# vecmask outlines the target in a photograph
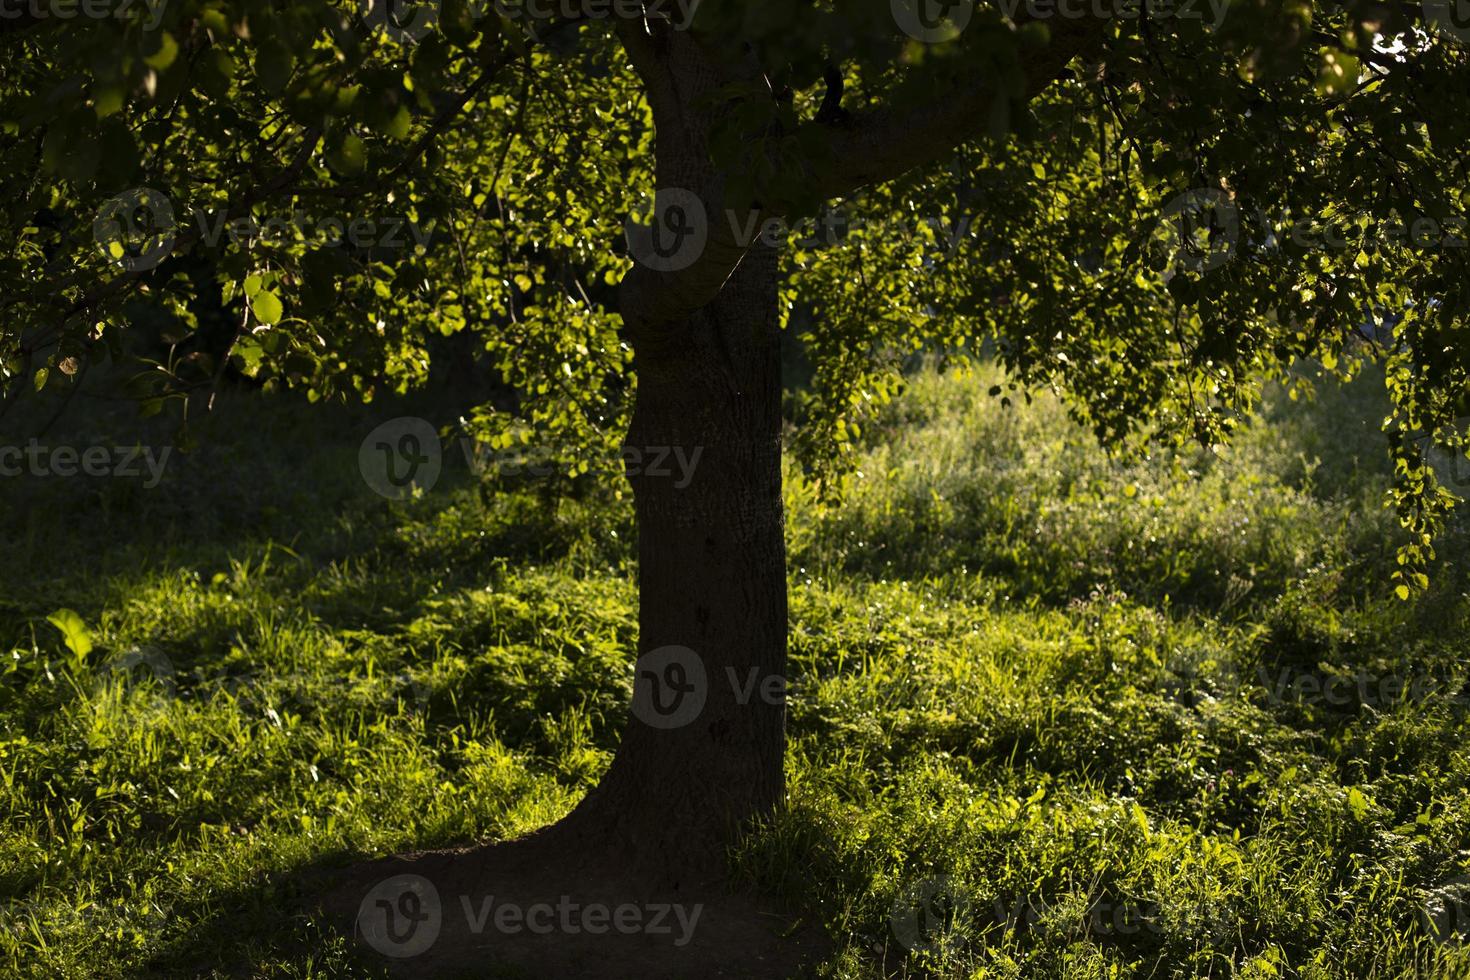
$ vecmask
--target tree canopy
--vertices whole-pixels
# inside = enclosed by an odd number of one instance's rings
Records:
[[[1394,502],[1409,533],[1398,588],[1421,586],[1432,537],[1453,501],[1425,461],[1426,443],[1465,448],[1457,421],[1470,413],[1465,152],[1470,136],[1470,32],[1444,3],[1080,0],[940,3],[935,0],[652,0],[360,6],[327,0],[33,0],[0,8],[0,159],[8,176],[0,225],[0,378],[6,405],[36,389],[64,396],[97,363],[131,366],[127,391],[151,413],[218,385],[228,372],[324,398],[374,398],[424,381],[431,338],[469,331],[517,395],[514,407],[487,408],[465,422],[497,446],[535,438],[603,448],[621,438],[631,406],[633,344],[714,296],[755,241],[781,245],[781,316],[815,369],[801,402],[800,458],[838,488],[851,443],[914,352],[998,353],[1013,378],[1005,399],[1045,385],[1072,393],[1075,413],[1117,446],[1176,436],[1219,445],[1272,378],[1302,387],[1304,358],[1347,377],[1367,359],[1386,361],[1395,414],[1383,423],[1398,466]],[[680,105],[646,49],[669,31],[688,36],[706,58],[698,107],[713,123],[695,139],[680,131]],[[667,232],[699,233],[695,254],[662,266],[639,245]],[[148,358],[128,337],[142,329],[164,337],[167,356]],[[695,181],[699,157],[719,179]]]

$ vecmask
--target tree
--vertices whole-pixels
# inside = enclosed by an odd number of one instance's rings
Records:
[[[95,362],[128,363],[130,331],[162,321],[177,339],[168,358],[137,372],[129,390],[150,413],[211,390],[229,371],[324,398],[372,398],[424,379],[426,334],[472,331],[518,398],[515,409],[480,412],[477,432],[496,446],[533,436],[590,447],[622,440],[629,455],[671,446],[702,455],[687,487],[642,470],[630,476],[639,526],[640,638],[633,711],[612,767],[554,838],[667,874],[717,873],[724,843],[782,803],[787,595],[782,510],[781,332],[798,322],[816,374],[796,452],[836,497],[865,414],[895,391],[901,359],[915,351],[998,352],[1014,381],[997,398],[1057,385],[1103,440],[1126,449],[1170,437],[1222,443],[1272,378],[1303,386],[1291,366],[1307,358],[1346,376],[1370,358],[1386,361],[1396,415],[1384,424],[1399,467],[1394,500],[1407,531],[1399,590],[1425,584],[1433,533],[1452,502],[1423,458],[1426,442],[1464,447],[1453,421],[1467,413],[1466,137],[1470,135],[1470,36],[1439,4],[1224,1],[1212,6],[1046,1],[985,6],[918,0],[615,2],[473,10],[461,0],[395,13],[325,1],[183,0],[168,5],[5,8],[3,110],[5,324],[0,339],[6,405],[33,388],[64,395]]]

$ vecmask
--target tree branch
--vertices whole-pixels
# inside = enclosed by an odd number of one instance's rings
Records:
[[[881,109],[803,124],[803,132],[816,132],[828,148],[811,173],[812,196],[825,201],[845,196],[865,186],[893,180],[915,168],[936,160],[984,131],[993,105],[1001,93],[991,79],[972,76],[960,82],[952,93],[916,107]],[[686,268],[662,273],[638,263],[619,284],[619,308],[632,334],[649,339],[713,301],[752,245],[740,232],[791,212],[793,201],[727,201],[723,176],[710,176],[693,186],[675,179],[664,161],[666,140],[659,139],[659,187],[683,187],[695,193],[705,205],[708,240],[699,258]],[[1098,49],[1106,35],[1106,20],[1057,21],[1049,45],[1033,54],[1025,65],[1025,96],[1030,99],[1054,82],[1077,55]],[[639,24],[636,31],[622,31],[624,44],[646,87],[659,129],[681,109],[671,73],[657,46],[661,39],[648,36]]]
[[[971,78],[950,95],[900,111],[889,107],[851,115],[847,123],[839,127],[813,122],[805,125],[825,130],[829,150],[815,175],[819,197],[829,199],[845,196],[865,186],[894,180],[915,168],[939,158],[986,130],[993,104],[1003,94],[987,79]],[[1036,52],[1026,65],[1025,99],[1032,99],[1055,82],[1073,58],[1101,45],[1106,21],[1059,21],[1048,46]]]

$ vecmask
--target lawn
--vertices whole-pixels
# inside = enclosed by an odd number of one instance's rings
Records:
[[[1230,447],[1111,460],[1051,397],[1007,407],[988,395],[992,373],[929,369],[864,433],[858,474],[841,506],[823,502],[793,463],[787,481],[791,600],[789,807],[730,857],[735,874],[833,937],[823,977],[1470,977],[1470,544],[1463,525],[1446,535],[1429,592],[1401,601],[1387,584],[1399,528],[1383,504],[1382,379],[1322,385],[1314,402],[1273,393],[1263,419]],[[298,913],[298,872],[376,855],[516,836],[563,816],[608,764],[629,694],[637,625],[631,505],[612,479],[489,481],[451,451],[438,486],[409,502],[377,497],[358,472],[363,436],[394,415],[453,418],[431,399],[353,410],[237,393],[194,427],[199,448],[170,455],[162,478],[29,476],[0,478],[0,976],[379,976],[383,963]],[[51,446],[167,445],[162,421],[108,420],[103,407],[82,404],[42,439]]]

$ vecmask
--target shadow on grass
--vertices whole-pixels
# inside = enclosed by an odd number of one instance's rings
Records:
[[[805,977],[833,951],[824,933],[790,913],[722,883],[674,886],[619,867],[616,858],[578,856],[546,832],[499,844],[368,860],[346,852],[332,853],[255,885],[213,896],[181,911],[195,923],[163,950],[124,974],[136,978],[217,976],[346,975],[380,978],[490,978],[494,980],[682,980],[689,977],[767,980]]]

